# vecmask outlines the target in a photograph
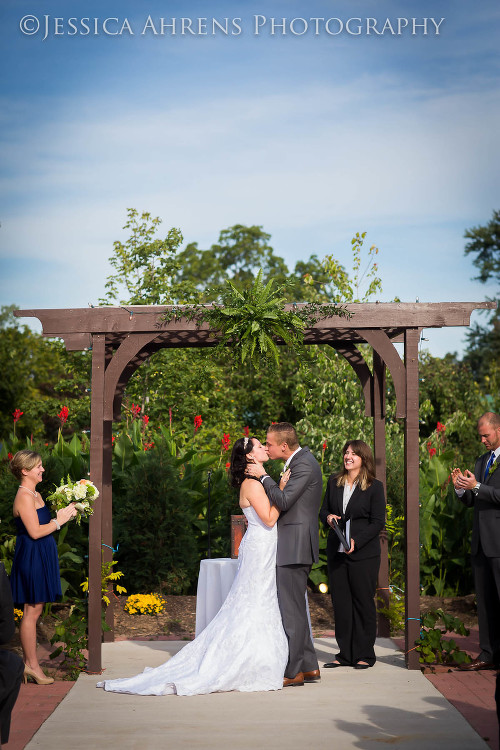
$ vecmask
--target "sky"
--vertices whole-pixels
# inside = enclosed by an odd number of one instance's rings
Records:
[[[464,256],[465,230],[487,223],[500,205],[500,96],[499,77],[500,6],[496,0],[317,0],[238,0],[2,0],[0,15],[1,82],[0,91],[0,305],[15,304],[22,308],[87,307],[103,295],[114,240],[126,240],[126,212],[132,207],[162,218],[161,233],[179,226],[186,241],[208,249],[222,230],[235,224],[260,225],[271,235],[271,244],[292,270],[297,260],[333,255],[350,270],[352,236],[366,231],[366,244],[379,247],[380,301],[426,302],[479,301],[497,294],[495,286],[478,283],[471,256]],[[466,328],[426,330],[424,346],[435,355],[463,351]],[[485,316],[474,312],[473,319],[481,323]]]

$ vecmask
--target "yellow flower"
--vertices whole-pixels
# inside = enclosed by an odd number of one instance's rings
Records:
[[[157,595],[152,593],[150,594],[142,594],[130,595],[127,599],[124,610],[130,614],[147,614],[151,615],[156,614],[160,614],[165,608],[165,600]]]

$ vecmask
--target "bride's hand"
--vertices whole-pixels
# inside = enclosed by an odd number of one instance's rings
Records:
[[[282,475],[280,479],[279,487],[282,491],[283,490],[289,480],[291,473],[290,469],[287,469]]]

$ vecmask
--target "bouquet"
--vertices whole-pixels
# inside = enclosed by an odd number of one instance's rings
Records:
[[[93,512],[93,502],[99,496],[99,492],[93,483],[86,479],[82,479],[75,482],[71,481],[68,475],[66,483],[56,488],[47,498],[56,512],[65,507],[73,501],[78,512],[76,519],[77,524],[81,524],[81,517],[88,518]]]

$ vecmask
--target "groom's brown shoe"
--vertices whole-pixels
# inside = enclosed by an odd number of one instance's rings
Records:
[[[283,678],[283,687],[292,686],[299,686],[304,685],[304,674],[300,671],[295,677],[291,678]]]
[[[313,682],[317,681],[321,679],[320,670],[318,669],[317,669],[309,671],[303,672],[304,681],[307,682]]]

